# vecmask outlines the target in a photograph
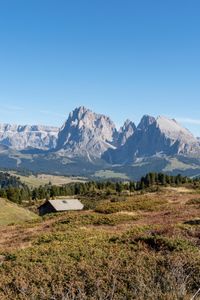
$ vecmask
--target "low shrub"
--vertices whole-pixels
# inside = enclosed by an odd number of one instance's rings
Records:
[[[199,205],[200,207],[200,198],[193,198],[195,199],[191,199],[186,202],[187,205]]]
[[[184,224],[191,225],[200,225],[200,219],[192,219],[194,220],[189,220],[184,222]]]
[[[168,237],[162,235],[152,234],[148,227],[145,227],[141,228],[137,228],[135,231],[131,230],[131,231],[124,234],[120,237],[115,237],[111,238],[110,242],[112,242],[122,244],[127,244],[133,245],[135,250],[138,249],[143,250],[147,248],[150,251],[160,252],[161,251],[168,252],[172,252],[193,251],[191,252],[199,251],[198,247],[192,243],[188,240],[182,238]]]
[[[135,241],[136,243],[141,242],[148,246],[151,250],[160,251],[171,251],[169,252],[176,251],[190,250],[193,251],[198,250],[198,248],[197,248],[188,241],[187,240],[179,239],[175,239],[158,236],[143,236],[135,239]]]
[[[97,213],[92,213],[92,212],[89,214],[82,214],[84,215],[72,214],[67,215],[62,219],[57,221],[56,224],[58,226],[60,225],[67,226],[90,225],[106,225],[113,226],[122,223],[126,223],[130,221],[138,220],[138,216],[134,215],[130,215],[116,214],[105,215]]]
[[[123,211],[130,211],[128,212],[140,210],[148,211],[152,211],[154,210],[163,208],[167,203],[167,201],[162,199],[153,199],[145,197],[141,199],[140,197],[138,200],[137,196],[135,199],[134,197],[129,199],[129,197],[126,201],[114,202],[105,202],[101,204],[96,207],[95,211],[100,213],[109,214],[118,212]]]

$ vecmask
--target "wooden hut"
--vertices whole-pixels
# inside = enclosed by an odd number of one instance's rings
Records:
[[[82,210],[84,206],[83,205],[78,199],[58,199],[56,200],[49,200],[47,201],[38,208],[39,212],[40,215],[44,215],[50,213],[62,212],[69,211],[75,211]]]

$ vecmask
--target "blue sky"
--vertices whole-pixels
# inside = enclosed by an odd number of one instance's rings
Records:
[[[138,123],[142,115],[149,114],[154,116],[163,115],[176,118],[196,135],[200,135],[200,17],[200,0],[187,1],[183,0],[82,0],[7,0],[0,3],[0,122],[61,125],[71,110],[78,106],[83,105],[97,112],[107,114],[116,122],[117,126],[121,125],[126,117]]]

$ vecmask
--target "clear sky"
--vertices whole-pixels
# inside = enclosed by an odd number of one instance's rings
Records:
[[[97,112],[107,114],[120,126],[126,118],[138,122],[142,115],[149,114],[154,116],[161,115],[177,118],[196,135],[200,136],[200,0],[194,0],[72,0],[0,0],[0,122],[61,125],[71,110],[78,106],[83,105]]]

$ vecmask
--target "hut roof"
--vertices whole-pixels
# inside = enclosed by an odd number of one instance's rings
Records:
[[[59,199],[57,200],[48,200],[49,203],[53,206],[56,211],[60,211],[75,210],[82,210],[84,206],[83,205],[78,199]]]

